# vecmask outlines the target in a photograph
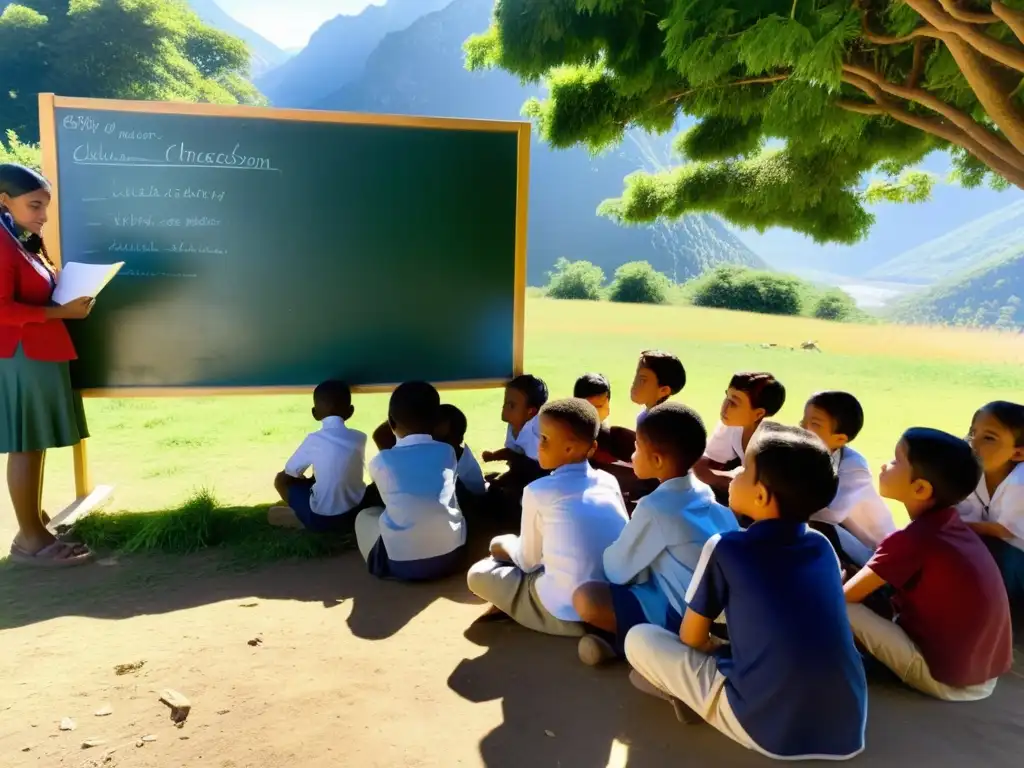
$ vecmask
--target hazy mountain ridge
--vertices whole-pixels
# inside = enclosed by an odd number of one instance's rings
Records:
[[[654,138],[635,132],[621,145],[595,158],[582,149],[554,151],[535,140],[531,150],[529,282],[534,285],[546,283],[546,275],[558,258],[586,259],[602,267],[610,278],[616,268],[627,261],[646,260],[680,282],[722,262],[764,267],[764,262],[714,217],[692,216],[679,223],[627,228],[595,214],[601,200],[621,193],[623,177],[642,167],[653,168],[669,161],[670,137]],[[361,74],[352,82],[315,104],[318,108],[370,112],[519,120],[522,104],[538,89],[525,87],[517,79],[501,71],[469,72],[465,69],[462,44],[469,35],[486,29],[491,16],[492,0],[456,0],[442,9],[424,16],[404,30],[387,35],[368,58]]]
[[[187,0],[189,6],[206,24],[243,40],[249,47],[252,57],[250,76],[256,79],[287,61],[289,54],[261,35],[237,20],[226,12],[213,0]]]
[[[305,48],[281,66],[257,79],[255,84],[275,107],[309,108],[332,92],[358,77],[371,53],[388,34],[405,29],[422,16],[448,5],[453,0],[389,0],[384,6],[369,5],[361,13],[352,16],[340,15],[323,24],[313,35]]]

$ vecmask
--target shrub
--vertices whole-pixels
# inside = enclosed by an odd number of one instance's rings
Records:
[[[859,311],[853,298],[844,291],[837,289],[828,292],[821,296],[815,304],[812,313],[814,317],[821,319],[840,321],[852,319]]]
[[[806,288],[805,284],[795,277],[741,267],[722,265],[697,280],[693,290],[693,303],[698,306],[780,315],[800,315],[802,307],[802,296]]]
[[[633,303],[662,304],[666,302],[673,284],[669,278],[656,270],[646,261],[626,263],[617,269],[609,292],[609,298],[614,302]]]
[[[41,171],[41,152],[38,145],[22,143],[13,130],[6,131],[6,144],[0,137],[0,164],[13,163],[29,167],[37,171]]]
[[[587,261],[580,261],[570,262],[564,258],[560,258],[556,263],[553,271],[549,275],[550,279],[546,292],[549,297],[558,299],[597,300],[601,299],[601,290],[605,280],[605,276],[601,268]]]

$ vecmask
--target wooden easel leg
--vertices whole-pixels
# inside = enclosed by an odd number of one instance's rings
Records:
[[[86,440],[83,440],[73,448],[73,457],[75,478],[76,500],[50,521],[52,526],[71,525],[78,519],[98,507],[107,500],[113,491],[113,486],[93,486],[89,470],[87,444]]]

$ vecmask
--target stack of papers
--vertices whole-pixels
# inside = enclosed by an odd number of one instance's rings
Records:
[[[90,264],[71,262],[62,267],[57,284],[52,296],[52,301],[58,305],[62,305],[79,298],[86,297],[95,298],[123,266],[125,262],[118,262],[114,264]]]

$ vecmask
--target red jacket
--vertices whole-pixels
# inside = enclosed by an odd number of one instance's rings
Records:
[[[64,362],[77,358],[71,338],[62,320],[46,318],[45,308],[49,305],[54,286],[47,269],[38,258],[28,253],[8,230],[0,223],[0,359],[13,357],[20,342],[26,357],[37,361]]]

